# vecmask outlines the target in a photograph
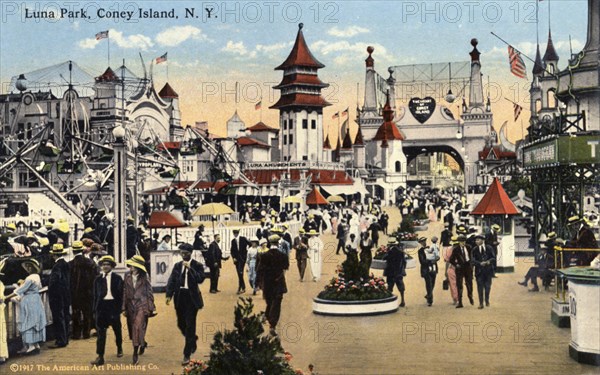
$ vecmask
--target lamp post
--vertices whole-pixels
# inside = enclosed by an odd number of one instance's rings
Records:
[[[115,217],[114,236],[113,244],[115,260],[119,268],[123,267],[126,259],[126,202],[127,160],[125,138],[126,132],[122,125],[116,125],[112,131],[114,139],[113,145],[114,155],[114,212]]]

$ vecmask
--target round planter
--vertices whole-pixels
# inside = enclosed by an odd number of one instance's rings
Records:
[[[372,259],[371,266],[372,269],[376,269],[381,270],[385,269],[386,265],[386,261],[382,259]]]
[[[384,299],[364,301],[335,301],[316,298],[313,299],[313,313],[320,315],[335,316],[365,316],[386,314],[396,312],[399,307],[398,297],[394,295]]]
[[[413,227],[415,231],[425,231],[429,228],[428,227],[427,225],[424,225],[420,226],[415,226]]]
[[[407,262],[406,269],[411,269],[416,268],[417,262],[415,258],[410,258],[406,260],[408,261]]]
[[[420,244],[416,241],[400,241],[400,242],[404,247],[405,248],[409,248],[407,249],[413,248],[417,248],[419,245]]]

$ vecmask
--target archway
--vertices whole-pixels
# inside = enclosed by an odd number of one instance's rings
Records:
[[[408,169],[407,184],[433,188],[447,188],[452,186],[464,188],[465,184],[465,162],[460,152],[452,147],[447,145],[435,145],[431,146],[409,146],[402,148],[406,156]]]

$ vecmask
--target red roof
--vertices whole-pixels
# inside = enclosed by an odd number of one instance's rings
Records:
[[[158,94],[161,98],[178,98],[178,95],[169,84],[170,83],[165,83],[164,87],[162,88]]]
[[[319,95],[304,94],[298,93],[293,93],[295,94],[282,95],[276,104],[268,108],[277,109],[289,106],[294,106],[298,105],[303,106],[308,106],[323,107],[332,105]]]
[[[364,142],[360,125],[358,127],[358,131],[355,138],[354,143],[354,145],[364,145]]]
[[[328,205],[329,203],[319,191],[315,186],[312,191],[307,195],[306,200],[306,204],[309,205]]]
[[[148,224],[148,228],[173,228],[184,227],[187,225],[182,222],[170,213],[166,211],[153,211],[150,217]]]
[[[267,125],[262,122],[258,122],[258,123],[246,129],[249,130],[252,132],[260,132],[265,131],[277,133],[279,132],[279,129],[273,128]]]
[[[307,174],[311,176],[311,183],[321,185],[351,185],[355,181],[344,171],[337,171],[312,169],[307,171]],[[275,181],[279,181],[286,177],[282,175],[287,172],[286,170],[270,169],[264,170],[246,170],[244,173],[248,179],[258,185],[271,185]],[[296,169],[291,169],[290,172],[289,179],[293,181],[300,181],[300,170]],[[245,183],[238,181],[234,181],[234,185],[244,184]]]
[[[342,149],[351,149],[352,147],[352,140],[350,135],[349,128],[346,132],[346,134],[343,140],[342,147]]]
[[[164,142],[157,145],[157,150],[161,151],[166,149],[171,150],[179,150],[181,145],[181,142]]]
[[[315,68],[319,69],[325,66],[317,60],[312,54],[309,49],[306,43],[302,31],[303,25],[304,24],[300,23],[298,32],[296,40],[291,52],[285,61],[274,70],[283,70],[289,68],[293,66],[302,66]]]
[[[329,135],[327,134],[326,138],[323,145],[323,149],[331,149],[330,141],[329,139]]]
[[[322,88],[330,86],[327,84],[322,82],[317,75],[303,74],[290,74],[284,76],[282,81],[276,86],[274,86],[275,89],[282,88],[291,85],[318,86]]]
[[[511,151],[507,151],[503,150],[501,146],[497,145],[499,146],[488,147],[484,148],[484,150],[479,152],[479,159],[482,160],[486,160],[491,152],[494,154],[497,160],[504,159],[516,159],[516,153]]]
[[[393,140],[404,140],[405,138],[399,130],[396,125],[393,121],[394,113],[389,103],[389,95],[383,110],[384,123],[379,127],[373,140],[376,141],[382,140],[382,147],[387,147],[388,141]]]
[[[471,213],[473,215],[516,215],[520,213],[508,196],[497,178],[494,178],[494,180],[477,206]]]
[[[110,67],[108,67],[105,72],[101,75],[95,78],[96,82],[114,82],[119,81],[119,79],[114,72]]]
[[[237,144],[241,147],[253,146],[263,148],[267,148],[267,149],[271,147],[269,145],[249,137],[241,137],[237,139]]]

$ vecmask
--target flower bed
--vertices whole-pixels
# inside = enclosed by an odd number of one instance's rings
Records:
[[[357,301],[376,300],[388,298],[393,295],[388,290],[384,279],[380,277],[376,277],[372,274],[366,279],[361,278],[357,281],[349,280],[345,280],[341,272],[339,276],[331,279],[328,285],[325,286],[325,290],[320,293],[317,298],[323,300],[346,301]]]
[[[313,301],[313,313],[320,315],[337,316],[369,316],[386,314],[396,312],[399,307],[398,297],[392,294],[390,297],[377,300],[357,301],[335,301],[316,298]]]

